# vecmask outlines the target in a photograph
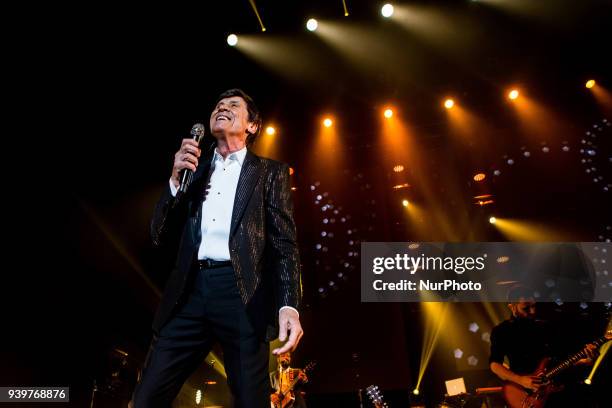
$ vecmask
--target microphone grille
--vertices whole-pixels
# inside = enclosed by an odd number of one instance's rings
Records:
[[[198,140],[198,144],[204,136],[205,134],[205,126],[199,123],[195,123],[197,124],[194,124],[191,130],[191,135]]]

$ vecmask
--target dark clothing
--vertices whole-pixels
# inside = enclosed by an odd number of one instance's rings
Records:
[[[241,299],[258,333],[265,335],[266,327],[277,325],[278,308],[290,305],[298,310],[301,296],[299,281],[300,266],[297,246],[288,168],[286,164],[262,158],[247,151],[240,175],[233,208],[229,242],[230,255]],[[152,240],[156,247],[169,246],[177,251],[176,262],[167,284],[152,327],[157,333],[174,313],[188,289],[186,285],[192,265],[196,260],[201,239],[201,210],[211,165],[212,151],[201,159],[191,186],[179,204],[174,206],[175,200],[167,185],[157,205],[151,225]],[[262,301],[251,302],[257,291],[262,291]],[[277,336],[271,330],[267,336],[270,341]]]
[[[269,344],[257,336],[245,311],[231,267],[215,268],[197,271],[193,288],[186,302],[162,329],[153,341],[143,369],[141,380],[134,393],[135,408],[168,408],[191,373],[202,363],[215,341],[219,341],[222,345],[225,369],[228,375],[228,384],[235,398],[235,406],[260,408],[269,406],[269,389],[268,364]]]
[[[299,309],[300,297],[300,268],[290,187],[288,166],[247,152],[242,165],[234,199],[228,242],[231,266],[200,270],[197,257],[201,240],[202,204],[205,199],[211,171],[212,150],[202,158],[189,189],[177,204],[167,185],[157,205],[151,225],[153,245],[176,254],[176,259],[153,324],[154,338],[146,360],[141,380],[134,393],[135,408],[168,408],[186,379],[202,362],[215,342],[219,341],[224,352],[224,362],[229,384],[237,407],[269,408],[270,383],[268,373],[269,340],[276,337],[279,308],[287,305]]]
[[[529,319],[520,319],[512,318],[501,323],[492,330],[490,338],[491,342],[491,349],[490,362],[496,362],[502,364],[504,361],[504,357],[508,356],[510,370],[518,374],[530,374],[536,369],[539,363],[543,358],[551,356],[550,343],[550,333],[549,329],[545,323],[541,321]]]

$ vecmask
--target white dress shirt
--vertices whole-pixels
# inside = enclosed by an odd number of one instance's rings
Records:
[[[233,209],[237,186],[242,166],[247,152],[247,147],[232,153],[225,158],[215,149],[211,165],[212,172],[209,183],[210,187],[202,205],[201,241],[198,252],[198,260],[208,259],[219,261],[230,261],[229,238]],[[170,179],[170,187],[172,195],[176,196],[177,188]],[[289,308],[298,312],[295,308],[288,306],[283,306],[279,311],[285,308]]]
[[[201,240],[198,252],[198,260],[208,259],[219,261],[230,261],[229,244],[229,237],[234,201],[238,182],[242,165],[247,152],[247,147],[232,153],[225,158],[215,149],[211,164],[211,173],[208,192],[202,204]],[[177,189],[170,180],[172,196],[176,195]]]

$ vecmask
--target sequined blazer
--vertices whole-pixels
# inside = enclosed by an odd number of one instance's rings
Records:
[[[230,256],[241,298],[256,326],[262,328],[267,325],[268,337],[274,337],[270,333],[270,324],[276,323],[279,307],[290,306],[299,310],[301,296],[300,279],[300,268],[289,176],[288,165],[272,160],[259,157],[248,151],[245,157],[239,178],[233,208],[229,239]],[[192,184],[183,198],[177,204],[167,185],[156,206],[151,225],[151,235],[154,247],[170,247],[177,256],[153,324],[153,329],[157,332],[170,318],[186,295],[201,239],[202,202],[204,198],[211,165],[212,149],[209,154],[202,158],[194,175]]]

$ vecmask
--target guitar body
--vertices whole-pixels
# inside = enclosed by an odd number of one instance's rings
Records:
[[[562,390],[563,386],[557,385],[551,382],[544,384],[536,391],[528,390],[513,382],[507,381],[502,388],[502,394],[507,404],[511,408],[543,408],[546,401],[551,394]],[[550,359],[543,359],[539,364],[537,369],[530,376],[538,376],[544,374],[546,370],[545,368]]]
[[[277,397],[278,402],[273,401],[276,399],[271,398],[272,402],[271,403],[271,408],[289,408],[293,407],[295,400],[295,396],[292,391],[288,393],[286,394],[288,395],[283,395],[278,393],[274,393]],[[280,399],[282,396],[282,400]]]

